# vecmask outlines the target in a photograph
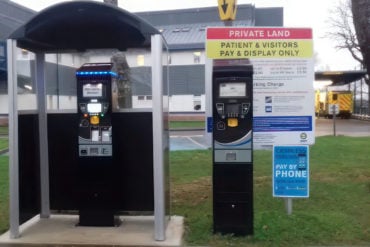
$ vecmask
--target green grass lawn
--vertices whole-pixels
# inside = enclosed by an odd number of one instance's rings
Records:
[[[362,245],[370,246],[370,137],[357,138],[340,136],[336,137],[320,137],[316,139],[316,144],[310,148],[310,199],[295,199],[293,205],[293,215],[287,216],[282,199],[272,197],[271,179],[272,163],[271,151],[254,151],[254,237],[236,237],[229,235],[212,235],[211,154],[211,150],[191,151],[177,151],[171,152],[171,175],[172,205],[171,214],[184,216],[186,227],[185,239],[186,245],[193,246],[275,246],[299,246],[336,245],[345,246]],[[0,232],[7,230],[8,214],[8,182],[7,178],[8,170],[8,161],[6,156],[0,156]]]
[[[171,153],[172,171],[172,214],[185,216],[186,228],[186,241],[187,245],[234,246],[292,246],[315,245],[353,245],[370,244],[370,138],[354,138],[342,137],[319,137],[316,144],[310,148],[310,166],[311,178],[309,199],[296,199],[293,203],[293,214],[288,216],[285,211],[283,200],[279,198],[273,198],[271,185],[272,159],[272,151],[254,151],[254,237],[240,237],[212,235],[212,207],[210,151],[177,151]]]
[[[0,150],[2,150],[8,148],[8,139],[6,138],[0,138]]]
[[[8,133],[8,127],[6,126],[0,126],[0,135],[7,135]]]
[[[8,195],[8,157],[6,156],[0,155],[0,233],[4,232],[8,227],[8,214],[9,210]]]

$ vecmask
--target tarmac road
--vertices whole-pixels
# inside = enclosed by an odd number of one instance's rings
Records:
[[[182,130],[170,131],[170,146],[171,150],[182,150],[203,149],[207,149],[207,145],[204,136],[205,130],[198,129],[196,130]],[[357,137],[364,136],[370,136],[370,121],[364,121],[353,119],[335,119],[336,127],[336,135],[339,136],[340,135]],[[315,130],[316,136],[325,136],[334,134],[333,127],[333,119],[316,119]]]
[[[203,149],[208,149],[204,135],[206,130],[200,129],[193,129],[189,130],[170,130],[170,146],[171,150],[182,150]],[[336,119],[336,136],[340,135],[357,137],[364,136],[370,136],[370,121],[364,121],[353,119]],[[316,131],[315,129],[316,136],[320,136],[333,135],[333,119],[316,119]],[[5,154],[7,150],[3,150]]]
[[[364,136],[370,136],[370,121],[364,121],[353,119],[335,119],[335,123],[336,135],[340,135],[357,137]],[[316,126],[315,135],[318,136],[333,135],[334,131],[333,119],[316,119]]]

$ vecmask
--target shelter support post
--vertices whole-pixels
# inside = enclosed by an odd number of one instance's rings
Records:
[[[16,58],[16,40],[8,40],[7,43],[8,72],[8,90],[9,112],[9,210],[10,238],[14,239],[20,237],[19,230],[19,178],[18,137],[18,118],[17,83]]]
[[[36,83],[37,103],[38,109],[39,131],[39,139],[40,175],[41,199],[41,209],[40,218],[49,218],[50,214],[49,186],[49,175],[48,152],[47,119],[46,93],[45,78],[45,53],[36,53]]]
[[[205,93],[206,97],[205,101],[205,116],[206,114],[205,133],[206,143],[208,147],[212,147],[212,130],[210,130],[210,125],[211,127],[213,123],[212,118],[212,103],[213,105],[212,98],[212,89],[213,91],[212,82],[213,59],[210,59],[206,58],[205,65]]]
[[[153,113],[153,165],[154,187],[154,235],[156,241],[164,241],[166,238],[165,232],[167,223],[166,221],[165,194],[165,172],[163,152],[164,145],[163,134],[164,136],[163,123],[163,76],[162,57],[163,41],[161,35],[154,35],[151,37],[152,53],[152,91]]]

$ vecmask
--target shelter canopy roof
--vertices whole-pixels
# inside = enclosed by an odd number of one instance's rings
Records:
[[[135,48],[150,47],[151,35],[160,33],[157,29],[144,20],[139,17],[113,5],[91,1],[72,1],[54,5],[40,12],[25,24],[12,33],[8,38],[17,40],[17,45],[22,48],[35,52],[44,52],[46,53],[68,51],[83,51],[89,49],[95,49],[116,48],[120,50],[125,50],[128,48]]]
[[[362,78],[367,74],[366,70],[355,70],[353,71],[325,71],[315,72],[315,80],[319,81],[320,80],[330,80],[334,83],[331,85],[342,85],[350,83],[358,80]]]

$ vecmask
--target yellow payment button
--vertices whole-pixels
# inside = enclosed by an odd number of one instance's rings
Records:
[[[238,119],[236,118],[228,118],[227,123],[229,128],[230,127],[237,127],[238,125]]]
[[[99,116],[91,116],[90,119],[90,123],[94,125],[100,124],[99,123],[100,121]]]

